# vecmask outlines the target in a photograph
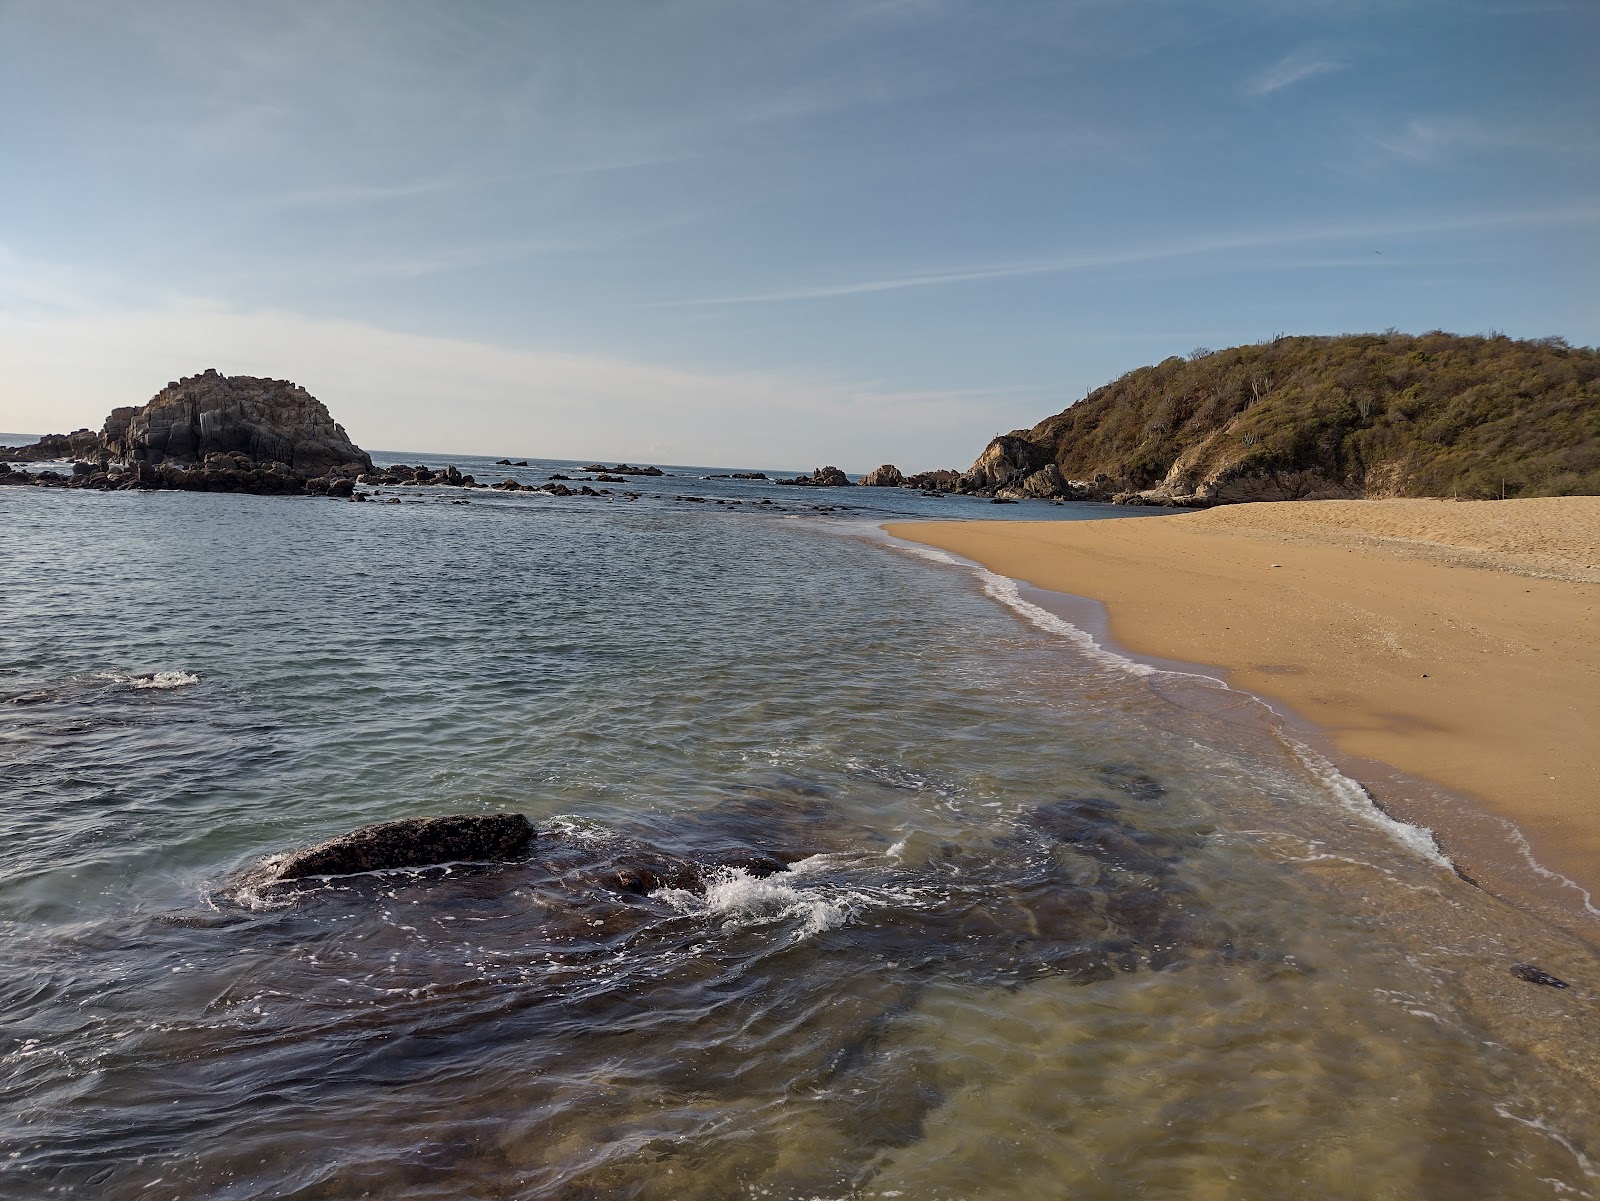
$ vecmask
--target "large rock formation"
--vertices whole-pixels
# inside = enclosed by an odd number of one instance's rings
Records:
[[[898,487],[903,484],[904,478],[898,468],[891,464],[885,464],[869,472],[860,482],[862,486],[873,487]]]
[[[349,496],[348,480],[373,469],[370,456],[353,443],[321,402],[293,382],[240,376],[227,377],[212,370],[171,383],[143,406],[114,408],[99,435],[83,429],[69,435],[48,435],[35,445],[16,448],[0,447],[0,459],[25,462],[75,459],[73,474],[0,472],[0,484],[85,487],[102,490],[128,488],[280,494],[300,492]]]
[[[240,454],[262,466],[274,464],[304,477],[372,470],[371,457],[354,444],[320,401],[293,382],[242,376],[229,377],[211,370],[170,383],[141,408],[117,408],[107,419],[101,438],[105,453],[115,461],[194,464],[213,453]]]
[[[1600,492],[1600,353],[1553,338],[1519,342],[1505,337],[1459,337],[1438,331],[1417,337],[1394,333],[1332,337],[1283,337],[1221,351],[1203,349],[1131,372],[1038,425],[995,437],[955,487],[957,491],[1009,498],[1048,497],[1168,505],[1205,505],[1246,501],[1397,496],[1526,496]]]

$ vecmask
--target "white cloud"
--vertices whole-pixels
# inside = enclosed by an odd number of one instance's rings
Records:
[[[1312,53],[1306,50],[1299,50],[1290,54],[1251,77],[1245,84],[1245,92],[1255,96],[1265,96],[1318,76],[1344,69],[1348,65],[1339,59]]]
[[[1418,236],[1485,227],[1554,224],[1590,224],[1600,221],[1600,208],[1577,208],[1451,216],[1414,220],[1377,221],[1360,225],[1322,225],[1246,234],[1224,234],[1087,255],[1052,257],[987,264],[752,293],[672,302],[674,306],[762,304],[843,298],[879,293],[968,283],[1030,277],[1197,258],[1212,254],[1272,250],[1330,242]]]

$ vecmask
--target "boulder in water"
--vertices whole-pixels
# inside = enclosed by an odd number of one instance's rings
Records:
[[[403,819],[366,826],[284,857],[270,870],[274,880],[293,880],[313,876],[344,875],[398,868],[414,868],[454,862],[495,862],[521,857],[534,837],[532,824],[522,814],[492,814]]]

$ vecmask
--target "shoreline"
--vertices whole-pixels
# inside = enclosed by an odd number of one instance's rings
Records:
[[[1497,895],[1532,907],[1593,941],[1600,892],[1600,753],[1600,497],[1491,502],[1401,501],[1286,502],[1229,506],[1152,520],[1048,522],[893,522],[881,527],[892,537],[937,548],[1058,598],[1077,626],[1100,605],[1091,636],[1143,662],[1198,670],[1261,700],[1339,770],[1363,786],[1383,813],[1429,830],[1460,873]]]

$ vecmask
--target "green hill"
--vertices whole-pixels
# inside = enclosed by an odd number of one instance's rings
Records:
[[[996,438],[962,479],[962,489],[1016,496],[1111,497],[1134,502],[1194,504],[1327,497],[1450,496],[1473,498],[1600,493],[1600,351],[1567,345],[1563,339],[1514,340],[1503,336],[1407,335],[1391,333],[1329,337],[1289,337],[1218,351],[1202,349],[1130,372],[1034,427]]]

